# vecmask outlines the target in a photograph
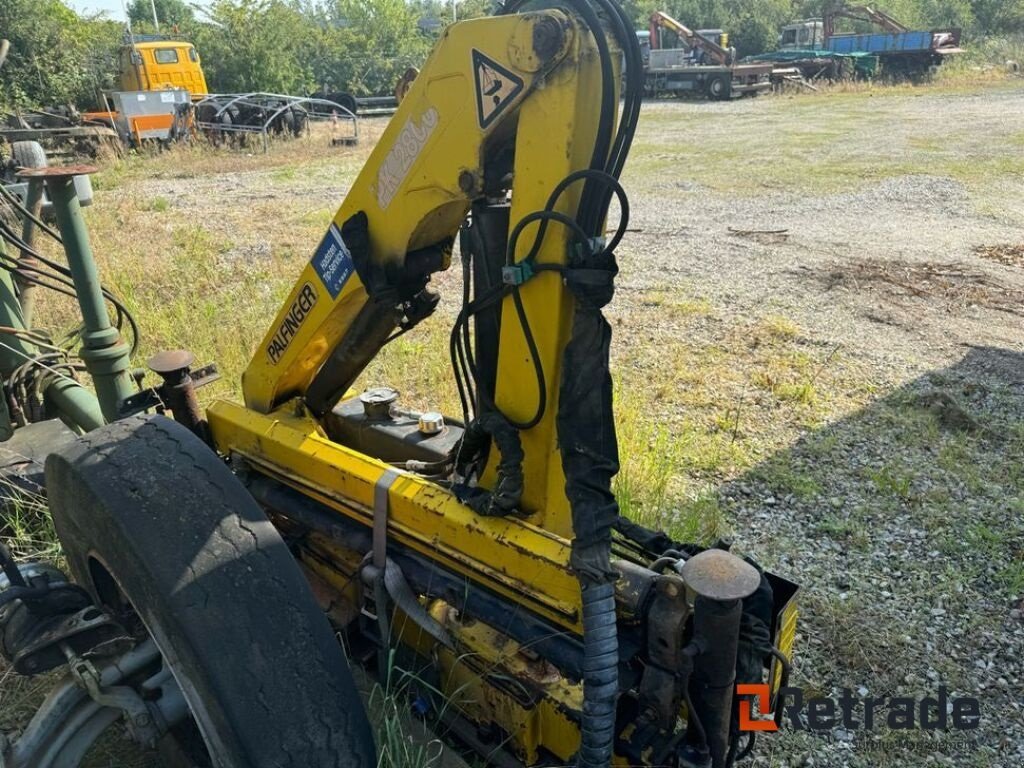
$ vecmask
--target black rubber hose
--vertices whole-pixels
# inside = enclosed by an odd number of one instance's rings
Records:
[[[42,597],[49,593],[49,586],[35,587],[14,586],[7,589],[0,593],[0,609],[8,604],[17,600],[28,600]]]
[[[7,577],[10,587],[18,587],[27,588],[27,584],[18,568],[10,551],[3,542],[0,542],[0,566]]]
[[[607,768],[610,764],[613,750],[618,688],[618,640],[616,622],[616,608],[613,583],[584,585],[582,593],[583,639],[583,715],[581,729],[581,743],[577,758],[578,768]]]

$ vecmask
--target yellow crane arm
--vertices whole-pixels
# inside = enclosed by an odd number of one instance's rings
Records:
[[[665,12],[655,10],[650,17],[650,29],[652,41],[652,46],[657,48],[662,46],[654,43],[660,39],[658,29],[667,29],[675,33],[689,50],[699,49],[706,52],[711,59],[718,64],[727,65],[731,63],[732,56],[731,51],[698,34]]]
[[[568,59],[579,67],[580,32],[564,13],[554,10],[468,21],[447,29],[383,134],[244,373],[243,389],[247,407],[265,413],[286,399],[301,394],[316,414],[328,410],[397,328],[412,325],[432,310],[437,298],[425,287],[431,273],[447,268],[452,242],[474,199],[499,186],[512,169],[509,162],[515,149],[516,125],[524,104],[543,85],[550,90],[549,76]],[[531,147],[531,166],[535,168],[548,161],[542,148]],[[546,174],[538,173],[535,183],[543,183]],[[547,130],[571,130],[566,124]]]

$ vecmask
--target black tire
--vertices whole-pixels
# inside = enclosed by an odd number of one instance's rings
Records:
[[[15,171],[21,168],[39,168],[48,167],[48,160],[44,149],[38,142],[32,141],[18,141],[11,144],[11,153],[12,161]]]
[[[730,98],[731,94],[731,79],[725,75],[715,75],[708,79],[706,87],[706,91],[708,98],[715,100],[726,100]]]
[[[358,106],[356,98],[351,94],[342,92],[335,95],[338,98],[331,99],[354,115],[357,113]]]
[[[94,431],[48,458],[46,466],[47,489],[55,525],[74,577],[102,603],[114,608],[128,600],[157,644],[181,686],[216,766],[227,768],[371,768],[377,761],[369,724],[342,651],[284,542],[237,478],[204,443],[180,425],[159,415],[130,418]]]

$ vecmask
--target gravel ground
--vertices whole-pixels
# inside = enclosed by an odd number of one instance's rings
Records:
[[[894,766],[959,765],[1007,768],[1024,764],[1024,266],[1016,255],[1024,242],[1024,89],[1005,87],[970,94],[936,88],[708,103],[647,104],[625,181],[633,206],[632,231],[621,246],[618,291],[609,313],[616,326],[615,353],[623,391],[657,405],[641,411],[645,422],[660,414],[668,430],[697,444],[670,466],[678,498],[712,500],[737,547],[803,587],[793,682],[812,695],[929,696],[945,685],[951,698],[970,695],[981,701],[980,728],[946,733],[837,727],[814,733],[789,729],[760,739],[755,766]],[[270,263],[288,274],[266,279],[267,307],[286,286],[357,169],[366,145],[347,159],[253,158],[211,155],[198,172],[174,158],[153,160],[144,172],[102,182],[97,204],[118,217],[105,231],[114,239],[130,226],[144,226],[160,247],[181,250],[183,219],[212,236],[221,268],[262,276]],[[457,275],[439,281],[447,296],[457,295]],[[698,452],[702,441],[717,442],[713,460]]]
[[[762,739],[755,765],[810,766],[1024,765],[1024,578],[1024,428],[1024,268],[977,255],[986,246],[1024,243],[1024,178],[1018,173],[975,174],[971,168],[1007,151],[1007,136],[1019,137],[1024,93],[1020,89],[995,94],[898,96],[847,105],[845,118],[860,123],[857,133],[831,137],[805,159],[829,164],[838,155],[860,154],[867,180],[850,179],[849,167],[836,167],[843,183],[811,171],[795,177],[784,145],[803,126],[786,120],[781,102],[736,104],[728,137],[715,138],[723,120],[719,105],[653,105],[647,110],[664,129],[641,139],[679,153],[633,177],[643,190],[633,196],[637,236],[623,249],[619,317],[630,315],[631,295],[674,286],[708,301],[713,317],[644,329],[656,338],[684,334],[690,345],[706,350],[722,344],[731,329],[769,310],[793,320],[804,348],[838,351],[837,373],[824,385],[836,395],[821,425],[781,431],[775,452],[715,490],[732,526],[737,547],[804,586],[794,681],[814,695],[836,696],[846,687],[857,696],[935,696],[939,686],[982,702],[979,729],[930,734],[915,730],[832,728],[816,734],[789,731]],[[726,182],[694,183],[676,160],[695,163],[688,146],[765,145],[758,131],[767,118],[775,126],[771,142],[784,146],[776,154],[718,164]],[[779,163],[790,180],[776,189],[759,163]],[[755,407],[744,412],[756,433],[768,417]],[[842,391],[867,385],[871,397],[842,399]],[[764,189],[750,191],[742,177],[746,164]],[[883,162],[913,171],[890,173]]]

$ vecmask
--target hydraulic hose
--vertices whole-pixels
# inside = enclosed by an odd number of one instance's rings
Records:
[[[613,251],[627,225],[629,208],[618,179],[631,145],[642,98],[642,69],[639,45],[627,14],[615,0],[566,0],[594,37],[601,69],[601,91],[598,129],[590,167],[565,179],[553,193],[545,210],[534,216],[540,222],[528,262],[537,254],[549,220],[563,224],[585,240],[602,236],[612,195],[619,197],[622,210],[619,229],[611,243],[594,248],[588,241],[562,271],[566,286],[576,299],[571,337],[564,350],[557,422],[563,468],[575,535],[570,562],[581,583],[583,639],[583,705],[580,748],[575,762],[578,768],[609,768],[613,757],[618,692],[618,645],[614,591],[615,573],[610,564],[611,529],[619,514],[610,481],[618,469],[618,452],[612,410],[611,380],[608,370],[611,329],[600,310],[612,297],[616,265]],[[611,134],[616,103],[612,63],[605,23],[623,51],[627,69],[623,111],[613,138]],[[552,208],[562,191],[578,179],[584,182],[573,226],[559,220]],[[502,12],[514,13],[524,4],[523,0],[508,0]],[[509,236],[510,252],[526,220]],[[529,326],[520,309],[524,333]]]
[[[614,585],[610,583],[586,585],[582,591],[583,641],[583,717],[581,727],[581,743],[577,758],[577,768],[608,768],[612,758],[618,689],[618,650]]]

